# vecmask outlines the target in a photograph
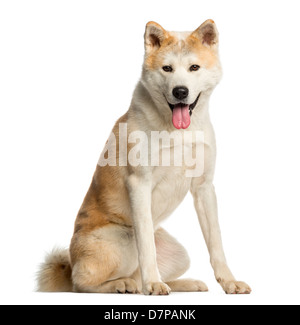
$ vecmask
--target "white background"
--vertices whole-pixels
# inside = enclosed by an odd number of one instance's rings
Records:
[[[0,122],[1,144],[0,195],[1,201],[0,248],[1,304],[287,304],[300,304],[299,294],[300,202],[299,193],[300,167],[300,85],[299,4],[295,1],[203,1],[199,0],[103,1],[0,1]],[[209,17],[215,21],[220,33],[220,50],[224,73],[223,79],[212,96],[210,110],[217,137],[218,152],[215,182],[219,206],[219,217],[227,261],[236,278],[247,282],[253,289],[252,295],[226,296],[215,280],[190,194],[163,226],[188,249],[191,259],[191,267],[186,276],[202,279],[209,287],[209,293],[173,293],[167,297],[150,297],[135,295],[55,293],[35,293],[35,273],[46,252],[55,245],[67,247],[72,236],[74,220],[90,182],[100,153],[114,123],[129,107],[133,90],[140,76],[143,54],[143,37],[145,25],[150,19],[156,21],[169,30],[194,30]]]

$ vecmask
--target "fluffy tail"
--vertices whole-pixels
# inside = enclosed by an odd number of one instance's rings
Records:
[[[46,292],[69,292],[73,291],[73,287],[72,283],[71,274],[72,272],[70,262],[69,250],[65,249],[60,249],[56,248],[52,250],[52,252],[48,253],[43,264],[41,264],[40,269],[37,274],[37,291]]]

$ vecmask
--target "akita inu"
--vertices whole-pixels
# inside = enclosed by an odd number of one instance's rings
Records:
[[[145,37],[145,57],[141,78],[135,89],[129,110],[116,123],[113,129],[114,140],[109,140],[102,156],[108,163],[98,164],[89,189],[78,213],[69,250],[55,250],[48,255],[38,274],[38,291],[65,291],[111,293],[139,293],[161,295],[169,294],[171,290],[176,291],[207,291],[207,286],[201,281],[189,279],[177,279],[189,268],[189,258],[187,252],[179,242],[160,227],[160,222],[169,216],[180,203],[190,189],[200,224],[209,251],[211,264],[216,278],[226,293],[250,293],[251,289],[246,283],[236,280],[227,265],[223,251],[218,221],[216,197],[213,184],[216,150],[214,133],[209,116],[208,108],[210,95],[222,76],[218,52],[218,32],[214,21],[208,20],[193,32],[169,32],[153,21],[146,25]],[[193,177],[187,176],[186,172],[191,167],[170,161],[170,166],[130,163],[129,155],[139,157],[129,150],[135,148],[133,138],[137,131],[147,135],[139,139],[139,148],[148,148],[151,142],[147,137],[152,131],[167,132],[177,131],[173,140],[190,132],[200,131],[204,133],[202,162],[203,168],[201,175]],[[190,137],[189,144],[192,149],[197,144],[194,137]],[[127,157],[120,153],[121,143],[125,144]],[[108,157],[114,151],[117,158],[109,163]],[[174,150],[174,144],[169,140],[168,148],[171,154]],[[127,127],[126,133],[121,134],[120,124]],[[160,144],[160,152],[165,144]],[[146,154],[151,156],[151,150]]]

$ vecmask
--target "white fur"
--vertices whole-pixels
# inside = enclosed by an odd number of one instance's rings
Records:
[[[102,154],[90,189],[78,215],[70,248],[70,257],[64,253],[54,252],[42,267],[39,276],[39,289],[49,291],[75,290],[81,292],[127,292],[136,293],[142,290],[146,294],[168,294],[171,289],[177,291],[207,291],[206,285],[202,281],[178,279],[189,267],[189,259],[186,251],[176,240],[160,227],[160,223],[172,213],[182,201],[187,193],[191,191],[199,221],[207,246],[216,279],[227,293],[250,293],[251,289],[246,283],[236,281],[227,265],[222,245],[213,180],[216,155],[216,148],[214,132],[210,121],[208,108],[210,95],[222,76],[220,64],[217,59],[207,67],[203,66],[197,71],[190,71],[190,66],[198,63],[195,54],[177,46],[175,53],[171,46],[159,62],[163,65],[172,65],[173,69],[172,73],[165,72],[162,67],[148,68],[144,65],[141,78],[134,92],[132,101],[128,111],[115,127],[123,126],[124,120],[128,126],[128,138],[131,142],[128,147],[123,143],[127,138],[127,133],[119,128],[119,138],[111,136]],[[127,165],[127,150],[118,149],[122,158],[119,162],[112,154],[117,149],[118,138],[120,146],[129,149],[128,156],[136,154],[131,149],[143,148],[143,160],[153,161],[151,154],[160,155],[164,147],[168,148],[172,157],[181,139],[185,140],[183,147],[192,148],[202,145],[201,155],[196,155],[202,172],[196,176],[187,173],[191,167],[184,158],[181,164],[177,164],[174,159],[169,166],[158,164],[139,164]],[[149,148],[152,131],[171,133],[175,130],[172,120],[172,112],[168,103],[180,104],[171,91],[178,86],[186,86],[189,90],[189,94],[180,109],[185,109],[201,94],[193,112],[188,129],[177,130],[173,141],[163,144],[153,153]],[[214,58],[217,52],[217,32],[213,21],[207,20],[193,34],[202,45],[196,48],[204,50],[202,46],[211,46],[208,58]],[[150,50],[156,50],[168,33],[157,24],[152,22],[147,24],[145,36],[146,60]],[[190,33],[172,33],[181,45]],[[103,168],[107,162],[116,167]],[[115,180],[109,184],[111,173]],[[199,139],[199,132],[205,136]],[[108,150],[108,159],[104,154]],[[135,143],[138,137],[139,143]]]
[[[159,228],[159,223],[171,214],[181,202],[189,190],[192,192],[200,224],[211,258],[211,262],[216,277],[226,292],[237,292],[241,286],[240,292],[250,291],[249,287],[242,282],[236,282],[226,263],[225,256],[222,245],[217,213],[217,206],[213,184],[213,178],[216,154],[216,148],[214,132],[210,121],[208,109],[209,99],[213,89],[219,81],[222,74],[219,62],[211,69],[202,68],[198,71],[191,73],[187,68],[196,61],[195,55],[188,53],[182,53],[176,54],[170,51],[164,58],[164,65],[172,65],[174,72],[170,73],[165,72],[161,69],[155,70],[143,70],[142,77],[136,88],[129,111],[129,116],[134,120],[135,128],[146,132],[152,130],[164,130],[173,131],[171,112],[166,99],[171,103],[176,102],[171,90],[177,86],[186,86],[189,90],[189,95],[185,102],[191,105],[201,91],[200,98],[191,118],[191,124],[187,130],[192,131],[200,130],[204,132],[205,140],[204,165],[204,172],[202,176],[197,178],[186,178],[185,173],[185,166],[179,167],[140,167],[136,169],[134,174],[129,177],[128,184],[130,195],[138,249],[139,261],[142,273],[142,279],[145,294],[149,292],[148,288],[151,283],[156,283],[161,280],[155,258],[154,229]],[[176,33],[183,40],[188,33]]]

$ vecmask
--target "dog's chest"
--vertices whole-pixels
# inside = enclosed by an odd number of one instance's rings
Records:
[[[153,172],[152,204],[152,216],[154,225],[156,225],[171,214],[182,201],[189,190],[190,189],[191,179],[190,177],[186,177],[184,167],[156,167]]]

